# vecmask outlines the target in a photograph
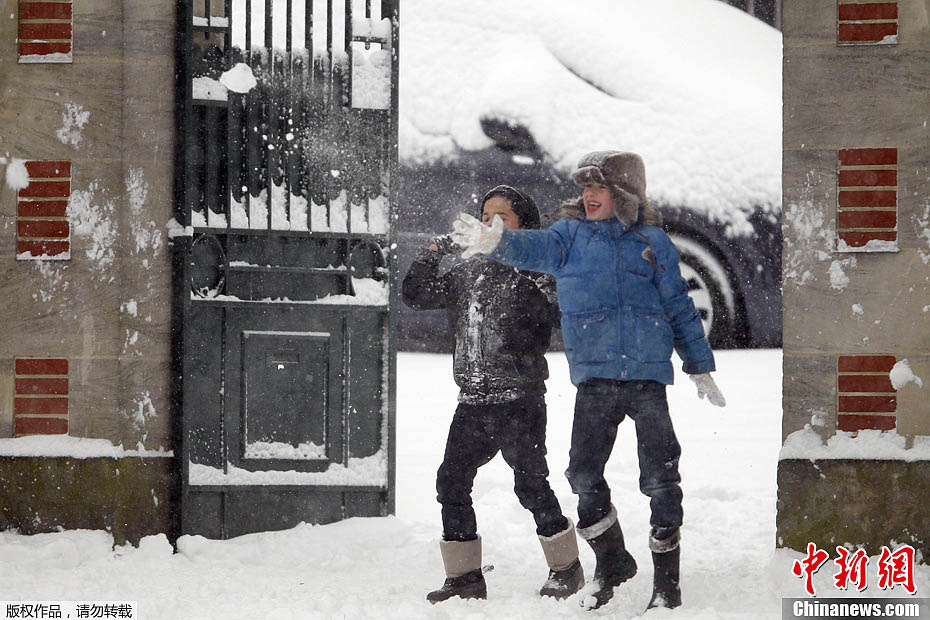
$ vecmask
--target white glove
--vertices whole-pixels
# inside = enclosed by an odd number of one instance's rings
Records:
[[[710,403],[719,407],[724,407],[726,403],[725,399],[709,372],[700,374],[692,374],[688,375],[691,380],[695,382],[697,389],[698,397],[702,400],[706,394]]]
[[[496,248],[500,241],[504,226],[502,219],[498,216],[494,217],[490,227],[486,226],[474,217],[465,213],[460,213],[458,219],[453,222],[454,231],[451,235],[453,241],[458,245],[466,249],[462,252],[462,258],[469,258],[479,253],[489,254]]]

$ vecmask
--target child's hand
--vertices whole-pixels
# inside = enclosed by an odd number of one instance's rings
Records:
[[[490,227],[486,226],[469,214],[461,213],[458,218],[453,224],[454,231],[451,236],[456,244],[465,248],[461,256],[466,259],[479,253],[488,254],[496,248],[500,241],[504,227],[503,220],[498,216],[494,217]]]
[[[698,396],[702,400],[706,394],[711,404],[720,407],[724,407],[726,403],[725,399],[709,372],[700,374],[694,374],[688,375],[691,380],[695,382],[697,388]]]
[[[451,234],[446,234],[433,239],[429,247],[431,251],[443,256],[457,252],[463,249],[455,243]]]

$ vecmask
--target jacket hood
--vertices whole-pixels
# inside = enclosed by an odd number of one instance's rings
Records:
[[[500,196],[510,201],[514,212],[517,216],[523,229],[536,229],[540,228],[541,224],[540,212],[533,198],[527,194],[509,185],[498,185],[487,192],[480,203],[478,211],[478,218],[481,219],[483,208],[486,202],[494,196]]]

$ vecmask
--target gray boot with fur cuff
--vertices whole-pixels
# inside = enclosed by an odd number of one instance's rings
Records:
[[[456,596],[466,599],[487,599],[486,583],[483,576],[481,563],[482,557],[481,540],[480,536],[473,540],[467,541],[440,541],[440,549],[447,578],[441,588],[430,592],[427,596],[427,600],[434,604]]]
[[[538,536],[549,568],[549,575],[547,580],[540,590],[540,596],[549,596],[559,599],[564,599],[579,591],[584,585],[584,572],[579,560],[576,532],[571,520],[568,520],[568,528],[552,536]]]

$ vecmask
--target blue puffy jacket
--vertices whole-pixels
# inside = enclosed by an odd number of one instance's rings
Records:
[[[674,347],[684,362],[683,370],[691,375],[715,370],[713,353],[704,335],[703,327],[680,273],[678,252],[662,228],[650,225],[627,226],[615,218],[601,221],[563,219],[544,230],[504,230],[500,244],[488,257],[519,268],[554,274],[556,279],[564,341],[573,384],[578,385],[593,377],[621,380],[653,380],[667,384],[673,383],[673,369],[670,359]]]

